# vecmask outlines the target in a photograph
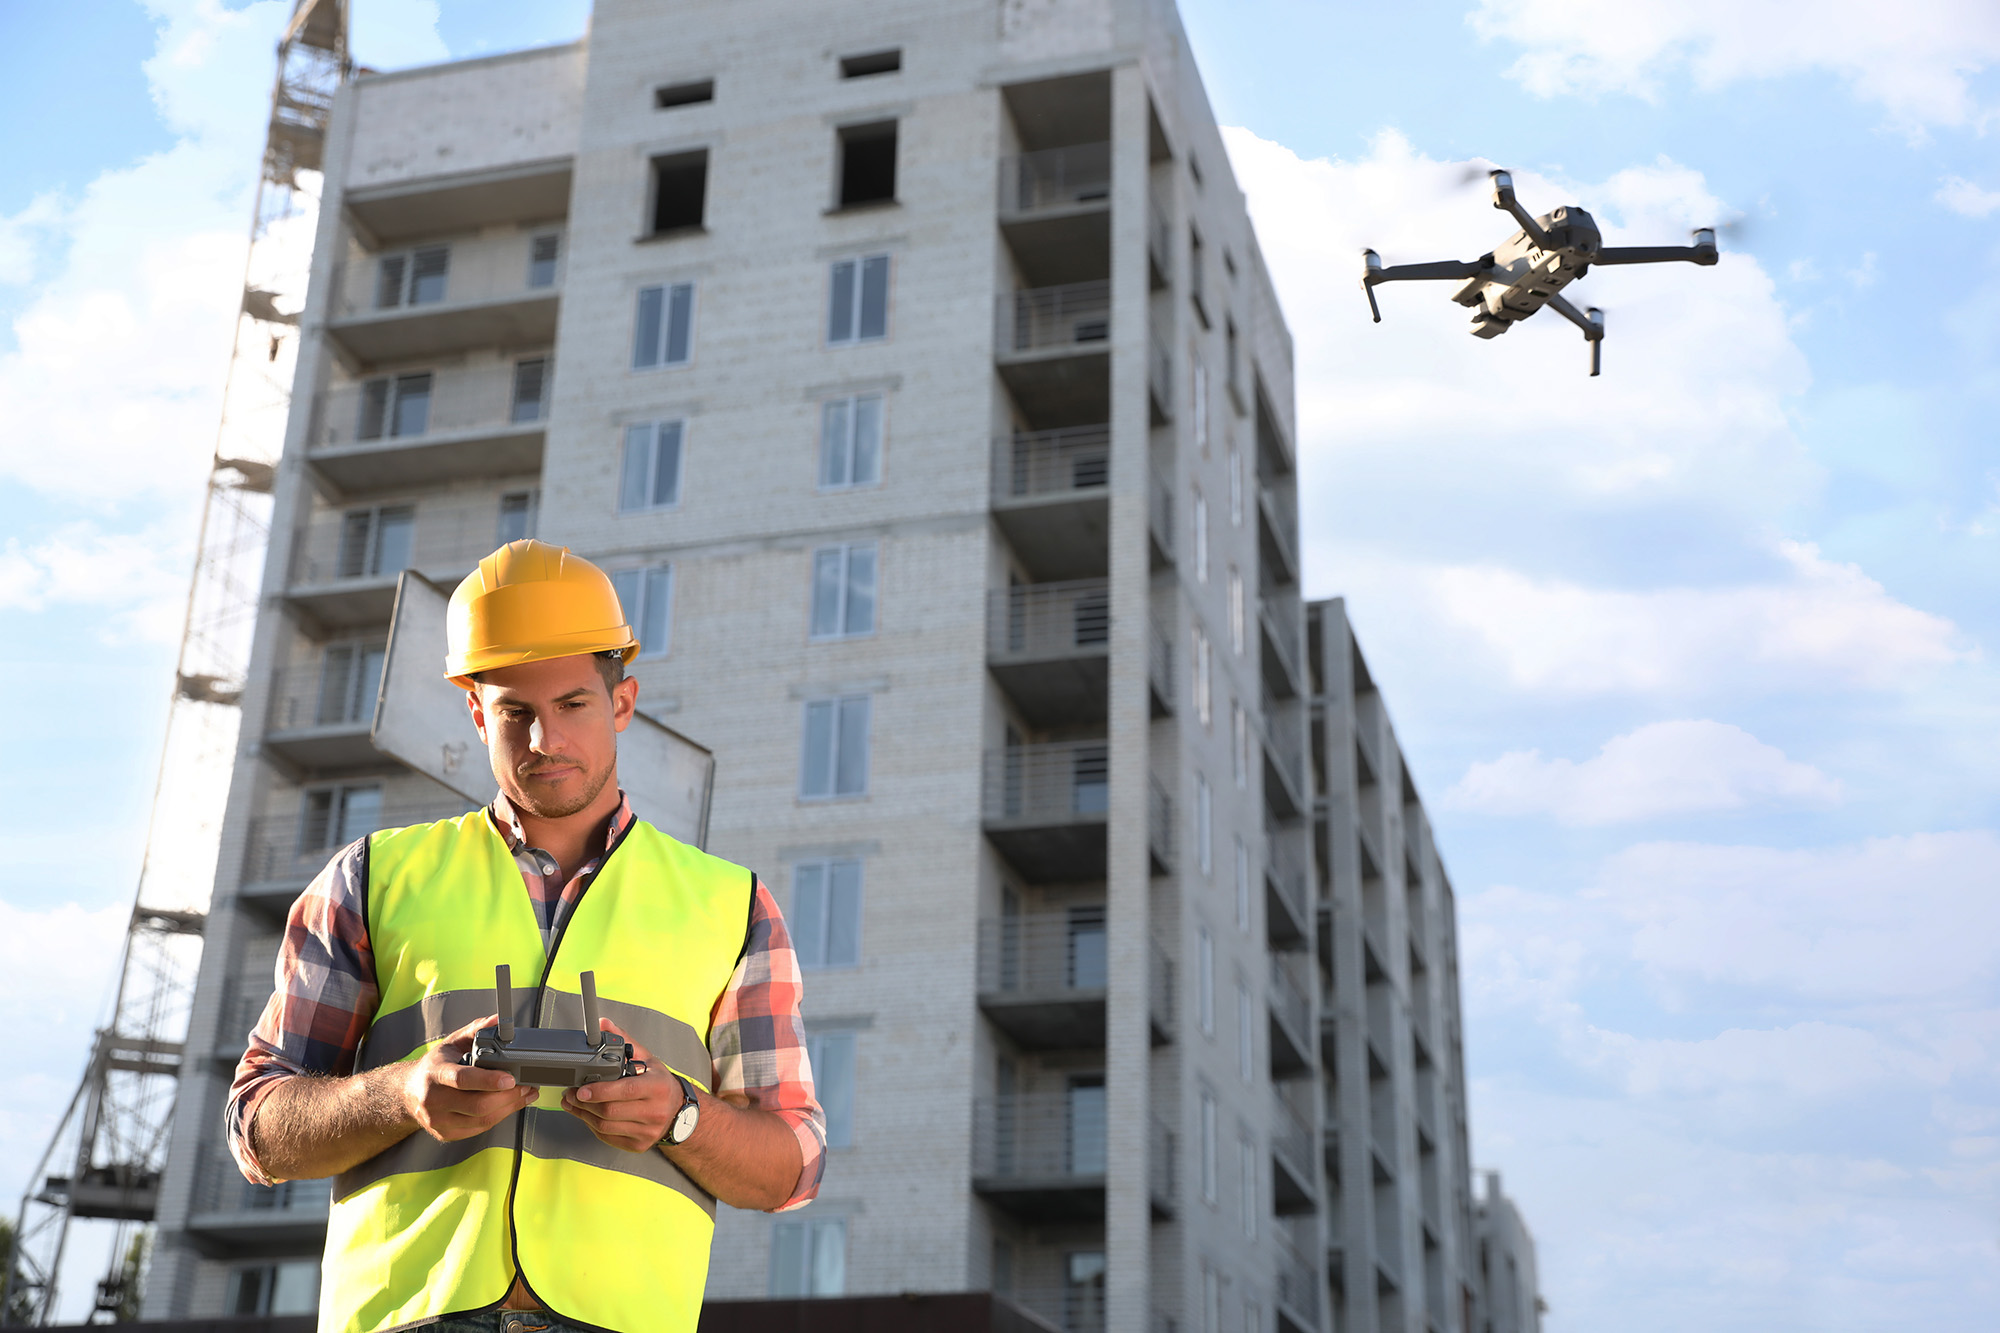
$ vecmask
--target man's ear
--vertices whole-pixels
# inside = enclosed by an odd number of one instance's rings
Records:
[[[476,684],[472,689],[466,691],[466,700],[473,723],[482,744],[490,744],[487,733],[486,720]]]
[[[628,726],[636,710],[636,702],[640,684],[636,678],[628,676],[621,680],[612,692],[614,732],[623,732]]]

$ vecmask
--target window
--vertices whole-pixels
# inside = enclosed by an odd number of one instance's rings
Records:
[[[1228,476],[1230,513],[1232,525],[1240,527],[1244,517],[1244,493],[1243,456],[1240,444],[1232,438],[1228,446]]]
[[[1232,700],[1232,763],[1235,786],[1246,789],[1249,771],[1248,723],[1246,711],[1240,702]]]
[[[627,619],[641,646],[637,657],[656,658],[666,656],[670,646],[670,612],[673,580],[671,565],[611,571],[612,581]]]
[[[889,258],[885,253],[835,261],[831,268],[828,341],[832,346],[886,338]]]
[[[320,1264],[318,1260],[306,1259],[231,1270],[225,1307],[228,1313],[238,1315],[294,1315],[316,1313],[318,1303]]]
[[[855,1034],[850,1031],[830,1031],[807,1035],[807,1054],[813,1077],[815,1092],[825,1117],[827,1147],[847,1147],[852,1145],[853,1098],[855,1080]]]
[[[1243,1235],[1253,1240],[1257,1233],[1257,1159],[1255,1146],[1246,1132],[1239,1140],[1239,1217]]]
[[[533,537],[537,527],[539,500],[539,490],[524,490],[503,494],[500,500],[497,539],[500,545]]]
[[[377,783],[343,784],[307,790],[303,797],[299,850],[300,855],[339,849],[381,827],[382,787]]]
[[[801,799],[830,799],[867,794],[871,700],[866,694],[839,698],[808,701],[804,708],[804,736],[800,790]]]
[[[1068,1077],[1066,1089],[1067,1133],[1067,1174],[1082,1176],[1102,1176],[1106,1169],[1106,1151],[1107,1110],[1105,1081],[1103,1074],[1079,1074]]]
[[[555,232],[531,237],[529,251],[529,261],[526,285],[531,289],[549,288],[555,285],[557,277],[557,267],[560,254],[560,235]]]
[[[1068,1253],[1065,1261],[1062,1328],[1078,1330],[1096,1330],[1105,1328],[1105,1285],[1107,1266],[1105,1254],[1101,1250]]]
[[[634,424],[626,427],[618,502],[620,514],[677,507],[680,501],[685,423],[682,419]]]
[[[1204,727],[1209,725],[1211,718],[1211,654],[1208,637],[1198,624],[1192,628],[1192,683],[1194,708],[1197,717]]]
[[[1235,862],[1236,910],[1236,923],[1240,932],[1248,933],[1251,928],[1251,879],[1249,849],[1243,837],[1239,833],[1234,840]]]
[[[644,287],[638,291],[633,358],[633,369],[686,365],[691,359],[691,332],[694,285],[690,282]]]
[[[1200,1181],[1202,1198],[1209,1203],[1215,1202],[1217,1195],[1217,1107],[1213,1094],[1204,1088],[1200,1096]]]
[[[846,1218],[817,1218],[808,1220],[781,1221],[773,1223],[770,1295],[774,1298],[822,1297],[844,1295],[845,1281]]]
[[[396,574],[411,564],[413,540],[414,510],[411,505],[351,509],[343,514],[335,573],[339,578],[378,577]]]
[[[1196,353],[1191,352],[1191,373],[1193,428],[1196,446],[1203,457],[1208,455],[1209,443],[1208,379],[1205,365]]]
[[[1221,1333],[1221,1283],[1219,1274],[1211,1268],[1203,1266],[1203,1318],[1202,1333]]]
[[[1195,573],[1198,583],[1205,584],[1209,576],[1209,547],[1208,514],[1205,496],[1198,487],[1193,490],[1193,529]]]
[[[714,79],[702,79],[656,88],[654,99],[656,109],[667,109],[710,102],[714,96]]]
[[[427,431],[433,379],[429,371],[411,374],[380,377],[365,381],[362,387],[357,437],[366,440],[422,435]]]
[[[542,420],[546,413],[549,360],[538,356],[516,362],[513,375],[510,411],[510,421],[517,424],[531,423]]]
[[[819,487],[825,491],[878,484],[881,478],[884,403],[882,394],[864,394],[831,399],[823,405],[820,442]]]
[[[1248,981],[1239,974],[1236,980],[1238,1019],[1238,1050],[1239,1078],[1247,1085],[1254,1081],[1255,1074],[1254,1056],[1255,1050],[1255,1013],[1253,996]]]
[[[1105,908],[1101,906],[1083,906],[1067,909],[1066,980],[1071,989],[1102,989],[1108,986],[1108,957]]]
[[[329,644],[322,655],[317,699],[313,719],[315,725],[343,725],[372,720],[385,653],[383,643],[350,643]]]
[[[1206,776],[1197,772],[1195,776],[1195,796],[1197,859],[1200,870],[1205,877],[1212,873],[1212,792]]]
[[[863,77],[900,71],[901,65],[901,48],[893,48],[868,53],[848,56],[840,60],[840,72],[843,79]]]
[[[1197,944],[1198,996],[1198,1021],[1202,1033],[1213,1035],[1215,1023],[1214,956],[1213,938],[1205,926],[1198,930]]]
[[[1246,613],[1244,583],[1239,571],[1233,564],[1228,570],[1228,614],[1232,648],[1234,653],[1240,657],[1246,649]]]
[[[408,253],[382,256],[378,266],[375,305],[380,309],[436,303],[445,299],[450,250],[445,246],[422,247]]]
[[[897,122],[890,120],[841,128],[837,133],[839,160],[839,191],[837,207],[842,208],[895,201]]]
[[[861,861],[854,859],[818,859],[798,862],[793,869],[791,911],[788,921],[801,968],[812,969],[851,967],[858,965],[858,943],[862,876]]]
[[[876,580],[876,546],[872,544],[848,544],[819,548],[813,554],[810,637],[817,640],[851,637],[873,633],[875,626]]]
[[[652,200],[650,234],[655,235],[699,228],[703,225],[708,152],[705,148],[654,158],[651,163],[652,183]]]

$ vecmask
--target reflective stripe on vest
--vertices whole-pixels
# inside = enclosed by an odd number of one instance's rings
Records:
[[[330,1333],[375,1333],[500,1305],[518,1272],[544,1307],[567,1321],[614,1330],[690,1333],[697,1325],[713,1227],[714,1201],[658,1151],[631,1153],[605,1145],[560,1105],[561,1089],[543,1089],[534,1105],[473,1139],[442,1145],[421,1130],[337,1178],[329,1222],[319,1326]],[[381,997],[356,1063],[359,1070],[419,1058],[451,1032],[493,1012],[495,964],[512,968],[517,1024],[581,1028],[580,973],[593,969],[602,1011],[661,1061],[706,1089],[712,1076],[707,1025],[744,947],[753,881],[749,871],[707,855],[635,819],[572,912],[549,958],[520,871],[484,810],[457,819],[373,834],[368,841],[367,917]]]

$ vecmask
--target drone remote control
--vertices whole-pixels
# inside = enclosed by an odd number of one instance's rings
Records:
[[[496,966],[497,1027],[476,1033],[472,1047],[460,1062],[471,1067],[506,1071],[522,1086],[576,1087],[644,1072],[643,1065],[633,1060],[630,1044],[613,1038],[601,1030],[593,972],[582,972],[581,983],[585,1030],[533,1028],[515,1029],[509,965]]]

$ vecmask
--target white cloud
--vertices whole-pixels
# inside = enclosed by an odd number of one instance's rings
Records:
[[[1446,618],[1474,632],[1520,688],[1581,693],[1620,692],[1669,694],[1712,690],[1757,691],[1852,687],[1884,689],[1913,685],[1924,673],[1973,655],[1951,621],[1901,603],[1854,565],[1828,561],[1809,543],[1784,542],[1776,549],[1789,577],[1761,583],[1715,588],[1674,587],[1639,591],[1594,588],[1558,579],[1538,580],[1495,566],[1450,567],[1428,575],[1433,602]]]
[[[1566,824],[1596,825],[1696,812],[1734,810],[1765,803],[1823,803],[1839,800],[1841,785],[1808,764],[1799,763],[1738,727],[1709,720],[1677,720],[1650,724],[1609,740],[1595,757],[1581,762],[1543,756],[1539,750],[1511,751],[1490,762],[1475,762],[1443,799],[1444,806],[1502,815],[1547,814]]]
[[[1962,177],[1951,176],[1944,179],[1934,197],[1936,201],[1951,211],[1970,218],[1983,219],[2000,209],[2000,190],[1985,189]]]
[[[187,584],[192,531],[106,532],[89,523],[71,523],[39,542],[25,543],[10,537],[0,547],[0,610],[39,612],[58,605],[98,607],[114,614],[100,633],[106,642],[129,642],[134,638],[157,643],[173,643],[181,632]]]
[[[1906,127],[1976,125],[1985,115],[1972,88],[1974,77],[2000,60],[2000,10],[1986,0],[1907,0],[1890,11],[1866,0],[1627,0],[1612,13],[1590,0],[1483,0],[1467,19],[1483,37],[1505,39],[1526,49],[1508,72],[1537,95],[1617,91],[1655,98],[1664,79],[1684,68],[1700,86],[1712,89],[1740,81],[1824,70],[1847,81],[1858,98],[1881,106]]]

